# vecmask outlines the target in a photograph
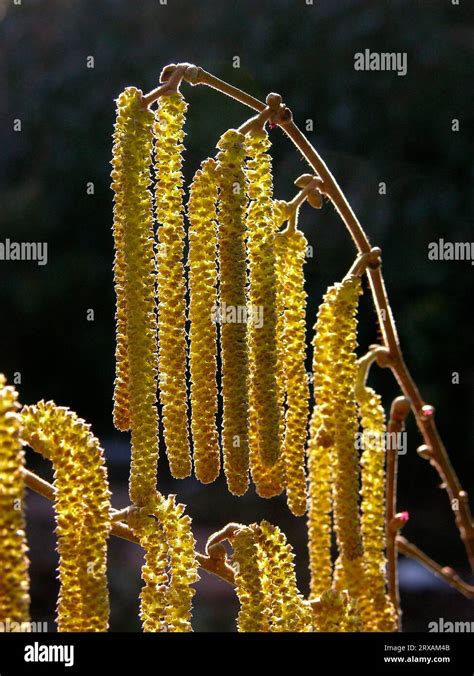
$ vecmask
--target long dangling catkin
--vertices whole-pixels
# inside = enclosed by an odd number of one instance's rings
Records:
[[[385,415],[380,396],[371,387],[363,387],[357,394],[359,413],[363,430],[363,450],[361,459],[362,473],[362,483],[361,487],[362,503],[361,507],[362,515],[361,521],[366,581],[374,607],[370,629],[374,631],[394,631],[396,626],[396,613],[392,603],[386,592],[386,559],[385,552],[386,544],[385,503],[385,465],[386,455],[385,448],[386,430]]]
[[[266,578],[268,579],[268,593],[270,601],[270,619],[272,632],[296,632],[309,631],[311,627],[311,613],[298,589],[296,579],[294,564],[294,554],[283,532],[277,527],[264,520],[259,526],[255,528],[257,542],[265,559]]]
[[[268,588],[264,589],[264,584],[267,580],[263,567],[254,529],[250,527],[243,527],[235,533],[232,539],[233,553],[233,559],[235,571],[236,592],[240,602],[240,609],[237,623],[239,632],[270,632],[270,610],[268,602]]]
[[[140,594],[140,614],[145,632],[187,632],[192,631],[191,623],[192,601],[195,591],[192,585],[198,580],[195,542],[192,534],[190,517],[184,514],[184,505],[176,504],[175,496],[164,497],[157,493],[149,503],[132,514],[129,521],[131,527],[145,551],[145,563],[142,569],[142,578],[145,583]]]
[[[319,307],[313,342],[313,375],[315,406],[311,417],[308,450],[309,500],[308,521],[308,541],[311,579],[310,584],[310,598],[317,598],[332,585],[331,534],[332,530],[332,448],[334,441],[334,423],[333,382],[329,374],[332,367],[333,352],[332,345],[336,335],[334,323],[335,319],[333,308],[336,289],[332,286],[326,294],[322,303]]]
[[[336,296],[333,309],[337,333],[333,344],[332,365],[327,376],[333,381],[334,427],[334,517],[335,529],[344,577],[351,599],[360,603],[361,616],[365,626],[369,615],[367,596],[358,500],[359,496],[359,461],[356,440],[358,430],[357,409],[355,398],[355,386],[358,366],[355,351],[357,343],[357,322],[356,315],[361,286],[360,277],[351,274],[336,286]]]
[[[255,129],[246,135],[246,151],[248,158],[246,169],[249,202],[247,218],[249,284],[248,293],[248,305],[254,319],[250,324],[249,337],[251,386],[250,408],[255,411],[256,429],[256,441],[263,464],[272,465],[278,460],[281,451],[280,434],[280,410],[278,398],[276,328],[277,324],[276,295],[275,252],[274,246],[275,234],[272,191],[271,156],[266,152],[271,144],[264,129]],[[255,321],[256,316],[260,317],[260,322]]]
[[[116,252],[115,277],[117,301],[117,372],[115,395],[115,422],[121,429],[132,428],[132,455],[130,475],[130,496],[133,503],[143,503],[155,490],[158,453],[158,416],[156,406],[156,378],[157,366],[156,343],[155,267],[152,210],[152,197],[149,189],[152,146],[153,113],[142,106],[142,92],[130,86],[118,98],[113,157],[112,186],[115,193],[115,212],[114,231]]]
[[[357,607],[344,591],[336,590],[331,588],[326,590],[311,603],[313,611],[313,626],[315,631],[331,633],[338,632],[361,632],[363,628],[359,612]]]
[[[134,511],[128,519],[128,523],[139,542],[145,551],[145,559],[141,574],[144,584],[140,593],[140,617],[144,632],[167,632],[166,618],[167,598],[169,579],[167,572],[168,558],[166,540],[161,527],[150,514],[148,510],[143,507]]]
[[[217,156],[219,188],[218,218],[219,224],[219,310],[222,374],[223,421],[222,442],[224,469],[229,491],[235,495],[243,495],[248,488],[249,452],[249,421],[248,402],[249,368],[247,340],[247,323],[240,321],[227,321],[227,310],[235,315],[246,307],[246,288],[247,280],[245,242],[245,178],[243,167],[245,158],[244,137],[240,132],[230,129],[223,134],[217,145],[219,152]]]
[[[300,516],[306,512],[307,506],[305,459],[305,450],[308,414],[309,410],[309,385],[305,366],[306,348],[306,294],[304,290],[304,278],[303,267],[305,260],[307,240],[301,231],[290,226],[282,232],[277,234],[275,240],[277,278],[283,304],[281,320],[283,324],[282,337],[278,342],[280,367],[279,374],[280,386],[286,394],[286,411],[282,455],[284,462],[287,498],[289,507],[293,514]]]
[[[215,314],[217,307],[217,248],[216,205],[217,197],[216,164],[213,159],[204,161],[195,176],[191,186],[188,208],[189,226],[189,293],[191,400],[193,450],[195,473],[197,478],[204,483],[210,483],[216,479],[220,470],[220,457],[216,419],[218,404],[216,377],[217,364],[216,359],[217,346],[216,341],[217,335]]]
[[[110,515],[110,496],[103,450],[87,424],[69,409],[57,406],[52,402],[40,402],[35,406],[27,406],[22,409],[23,438],[31,447],[51,460],[54,466],[55,505],[58,543],[60,591],[57,610],[58,631],[106,631],[108,627],[109,607],[107,576],[107,541],[111,526]]]
[[[0,572],[0,622],[5,623],[16,623],[29,622],[29,566],[25,530],[24,505],[24,483],[22,472],[24,465],[24,454],[21,441],[21,421],[18,411],[17,393],[13,387],[7,386],[5,376],[0,373]]]
[[[187,477],[191,472],[191,459],[188,428],[188,414],[186,372],[186,293],[183,261],[185,233],[183,211],[183,185],[182,158],[184,133],[183,128],[187,106],[180,92],[161,96],[154,123],[156,172],[156,211],[158,226],[158,330],[160,399],[163,407],[163,426],[167,453],[172,475],[177,478]]]
[[[283,453],[273,465],[263,464],[258,447],[256,412],[253,408],[250,412],[249,430],[250,438],[250,466],[252,479],[257,493],[260,497],[269,498],[279,495],[285,489],[285,471]],[[277,353],[277,384],[278,402],[280,409],[280,440],[283,445],[285,422],[284,410],[285,398],[284,375],[284,343],[285,339],[284,330],[285,326],[284,319],[285,295],[284,283],[280,283],[284,275],[282,256],[275,255],[275,268],[277,280],[276,291],[276,306],[277,320],[276,331]],[[275,231],[281,226],[287,217],[288,204],[282,200],[274,200],[273,205]],[[276,245],[278,240],[278,235],[275,240]],[[279,250],[275,246],[276,254]]]

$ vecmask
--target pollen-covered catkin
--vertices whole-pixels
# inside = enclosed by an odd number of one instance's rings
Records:
[[[223,134],[218,143],[217,170],[219,185],[218,219],[219,271],[219,313],[222,373],[223,422],[222,443],[224,469],[229,491],[235,495],[243,495],[248,488],[249,452],[249,417],[248,404],[249,366],[247,340],[248,327],[245,321],[233,321],[228,313],[236,314],[246,308],[246,287],[247,281],[245,239],[245,178],[243,167],[245,158],[244,135],[231,128]]]
[[[361,458],[362,476],[361,492],[362,498],[361,508],[362,512],[361,522],[363,543],[366,581],[374,607],[369,629],[375,631],[394,631],[396,627],[396,614],[394,606],[386,593],[386,559],[385,550],[386,546],[385,499],[385,463],[386,457],[385,448],[386,430],[385,415],[380,396],[371,387],[364,387],[356,393],[363,432],[363,450]]]
[[[190,517],[184,513],[184,505],[176,504],[175,496],[169,496],[156,512],[157,518],[162,522],[168,548],[170,564],[170,582],[167,597],[166,620],[169,632],[187,632],[192,631],[191,623],[192,601],[195,591],[193,584],[198,581],[197,564],[195,552],[195,541],[192,533]]]
[[[253,527],[243,527],[232,537],[233,558],[235,573],[236,592],[240,602],[240,609],[237,622],[239,632],[270,632],[270,609],[268,603],[268,599],[263,586],[267,578],[262,569],[261,556]]]
[[[0,572],[0,619],[1,623],[12,622],[28,622],[30,601],[27,547],[25,529],[24,506],[24,483],[22,472],[24,465],[24,453],[21,441],[21,421],[18,411],[17,393],[13,387],[7,386],[5,376],[0,373]]]
[[[293,551],[284,534],[280,529],[264,520],[255,528],[257,543],[261,549],[265,564],[265,578],[267,579],[271,628],[271,632],[302,632],[311,630],[311,613],[298,589],[296,580]]]
[[[180,92],[160,96],[154,127],[156,171],[156,212],[158,227],[157,277],[158,281],[158,321],[159,381],[165,443],[171,472],[175,478],[186,478],[191,472],[191,459],[188,429],[188,411],[186,373],[186,293],[183,261],[185,233],[183,211],[183,187],[182,158],[184,133],[183,128],[187,106]]]
[[[267,133],[262,129],[254,129],[246,135],[246,151],[248,158],[246,167],[247,187],[249,202],[247,214],[247,242],[249,277],[248,304],[254,318],[258,312],[261,322],[252,321],[249,328],[250,367],[251,387],[250,407],[254,410],[256,423],[256,441],[263,464],[272,465],[279,459],[281,451],[280,428],[280,409],[278,397],[276,328],[277,324],[276,293],[275,250],[274,244],[275,236],[272,190],[271,158],[267,151],[270,145]]]
[[[359,296],[361,292],[361,282],[359,276],[349,275],[336,288],[336,295],[333,309],[337,331],[333,345],[332,365],[327,375],[333,382],[334,426],[334,519],[337,542],[347,588],[352,599],[360,602],[366,597],[367,591],[364,574],[363,550],[359,509],[359,459],[355,441],[358,431],[357,408],[355,397],[355,386],[358,366],[355,351],[357,343],[357,320],[356,316]],[[362,618],[365,624],[367,616],[361,606]]]
[[[137,504],[145,501],[155,490],[158,453],[158,416],[156,406],[156,375],[157,369],[155,288],[156,274],[152,212],[152,197],[149,189],[152,146],[153,113],[142,106],[142,92],[130,86],[118,98],[113,157],[112,186],[115,193],[115,209],[114,232],[116,252],[115,277],[117,300],[117,370],[115,394],[115,419],[121,429],[132,428],[132,455],[130,475],[130,498]]]
[[[279,371],[280,386],[286,394],[286,409],[282,455],[284,463],[287,498],[289,507],[293,514],[300,516],[306,512],[307,506],[305,459],[305,450],[309,404],[309,388],[305,364],[306,350],[306,298],[303,269],[307,245],[307,240],[301,231],[289,226],[286,230],[276,235],[275,240],[277,280],[282,298],[282,316],[279,322],[283,323],[281,340],[278,340],[280,366]]]
[[[161,526],[146,508],[142,507],[133,512],[129,517],[128,523],[139,542],[145,551],[145,559],[141,574],[144,584],[140,593],[140,617],[144,632],[167,632],[166,617],[167,595],[169,580],[167,569],[168,562],[167,545]]]
[[[217,331],[216,326],[217,296],[217,245],[216,206],[217,196],[216,163],[212,158],[204,161],[195,176],[191,186],[188,208],[189,228],[189,295],[191,401],[193,452],[196,477],[203,483],[210,483],[216,479],[220,470],[220,455],[216,422],[218,399],[216,376]]]
[[[195,591],[192,586],[198,579],[194,539],[192,534],[190,517],[184,514],[184,505],[176,504],[175,496],[164,497],[157,492],[147,505],[132,513],[128,521],[145,552],[145,563],[142,569],[142,578],[145,583],[140,594],[140,614],[145,632],[192,632],[191,622],[192,601]]]
[[[110,515],[110,496],[103,450],[87,424],[69,409],[57,406],[52,402],[40,402],[35,406],[27,406],[22,409],[23,439],[34,449],[52,461],[54,468],[56,527],[58,545],[60,590],[57,609],[58,631],[108,631],[109,603],[106,569],[107,565],[107,541],[111,526]]]
[[[313,360],[313,375],[315,406],[311,417],[308,450],[309,501],[308,520],[308,541],[311,579],[310,584],[310,598],[317,598],[332,585],[331,535],[332,529],[332,473],[334,433],[334,424],[333,383],[329,374],[332,367],[333,352],[332,345],[336,334],[333,308],[336,291],[335,287],[331,287],[327,292],[319,309],[315,330]]]

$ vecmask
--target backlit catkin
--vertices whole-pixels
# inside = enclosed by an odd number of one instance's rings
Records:
[[[243,527],[233,536],[232,540],[236,590],[240,603],[240,609],[237,622],[239,632],[270,632],[270,609],[264,584],[268,588],[268,577],[262,567],[261,556],[253,527]]]
[[[355,384],[357,373],[357,358],[355,352],[357,337],[357,322],[356,315],[361,286],[360,278],[356,276],[348,276],[341,283],[336,285],[336,294],[333,309],[337,334],[333,342],[332,364],[327,374],[333,383],[334,427],[334,520],[338,546],[347,587],[352,598],[357,599],[363,591],[362,543],[358,502],[359,492],[359,461],[356,443],[356,436],[358,431],[357,410],[355,399]]]
[[[279,293],[282,297],[282,315],[279,321],[284,326],[277,332],[282,336],[278,341],[279,376],[280,386],[286,395],[286,409],[282,455],[284,463],[287,498],[289,507],[293,514],[300,516],[306,513],[307,505],[305,461],[305,450],[308,414],[309,410],[309,385],[305,366],[306,348],[306,294],[304,288],[304,278],[303,267],[305,260],[307,240],[301,231],[289,226],[286,230],[277,234],[275,240],[277,280],[280,288]]]
[[[247,242],[249,277],[248,304],[254,318],[249,327],[250,366],[251,386],[250,407],[254,410],[256,425],[256,441],[262,462],[271,466],[278,460],[281,451],[280,434],[280,410],[278,397],[276,328],[277,324],[276,294],[275,251],[274,244],[275,236],[272,191],[271,156],[266,152],[271,144],[265,131],[261,129],[254,129],[246,135],[246,151],[248,158],[246,167],[247,187],[249,202],[247,214]]]
[[[144,502],[155,490],[158,453],[158,418],[156,406],[156,369],[157,371],[154,238],[152,215],[152,197],[149,190],[152,137],[153,114],[142,106],[142,92],[131,86],[118,97],[113,156],[112,187],[115,193],[114,230],[116,252],[115,277],[117,300],[117,373],[115,391],[115,420],[120,429],[132,428],[132,455],[130,477],[130,498],[137,504]]]
[[[13,387],[7,386],[5,376],[0,373],[0,623],[16,623],[29,622],[29,582],[27,549],[25,530],[24,505],[24,483],[22,472],[24,465],[24,454],[21,441],[21,421],[18,411],[17,393]],[[10,624],[10,628],[3,631],[15,631],[15,625]],[[17,630],[21,631],[21,625]]]
[[[140,611],[144,632],[187,632],[192,631],[191,623],[192,601],[195,591],[192,585],[198,580],[195,542],[192,534],[190,517],[184,514],[184,506],[176,503],[174,496],[164,497],[157,493],[155,498],[137,512],[132,514],[129,522],[141,545],[145,550],[145,563],[142,569],[142,578],[145,584],[140,595],[141,604]]]
[[[264,561],[268,592],[270,612],[271,632],[302,632],[311,630],[311,613],[297,587],[294,563],[294,556],[291,545],[287,542],[286,537],[280,529],[264,520],[255,530],[257,542],[261,550]]]
[[[332,367],[333,351],[332,346],[336,335],[335,320],[333,309],[336,289],[332,286],[327,292],[319,309],[315,330],[313,360],[313,375],[315,406],[311,417],[308,450],[309,498],[308,525],[308,540],[311,578],[310,585],[310,598],[317,598],[332,585],[331,535],[332,529],[332,473],[335,411],[333,401],[334,386],[329,374]]]
[[[160,397],[163,408],[163,426],[167,453],[172,475],[177,478],[187,477],[191,472],[191,460],[187,418],[188,412],[186,374],[186,335],[185,326],[186,316],[185,281],[183,261],[185,234],[183,212],[183,187],[182,158],[184,133],[183,128],[187,106],[180,92],[161,96],[154,125],[156,173],[156,212],[158,227],[157,277],[158,281],[158,329]]]
[[[34,449],[52,461],[54,468],[55,504],[59,561],[60,592],[57,609],[58,631],[106,631],[108,627],[109,611],[108,587],[106,574],[107,558],[107,541],[111,526],[110,515],[110,496],[103,450],[87,424],[69,409],[57,406],[52,402],[40,402],[35,406],[24,407],[22,414],[24,428],[22,434],[25,441]]]
[[[217,197],[216,164],[213,159],[204,161],[195,176],[191,187],[188,208],[189,226],[189,295],[191,402],[193,450],[194,464],[196,477],[203,483],[210,483],[216,479],[220,470],[220,455],[216,422],[218,403],[216,376],[217,331],[216,326],[217,292],[217,250],[216,203]]]
[[[237,321],[246,307],[246,287],[247,281],[245,239],[245,178],[243,170],[245,156],[244,137],[240,132],[230,129],[223,134],[217,145],[219,152],[217,156],[219,188],[218,219],[219,223],[218,239],[219,249],[219,313],[222,372],[223,419],[222,442],[224,469],[229,491],[235,495],[243,495],[248,486],[249,452],[249,421],[248,402],[249,368],[247,340],[248,327],[246,321]]]
[[[380,396],[371,387],[364,387],[356,393],[363,432],[362,441],[363,450],[361,458],[362,476],[361,494],[362,498],[362,516],[361,520],[366,581],[374,607],[370,629],[374,631],[396,631],[396,615],[395,610],[386,592],[386,555],[385,490],[386,432],[385,415]]]

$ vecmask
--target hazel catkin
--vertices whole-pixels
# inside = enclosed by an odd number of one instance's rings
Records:
[[[279,351],[279,386],[286,395],[286,407],[282,455],[284,466],[287,497],[289,507],[293,514],[300,516],[306,512],[307,507],[305,453],[309,398],[309,387],[305,364],[306,350],[306,294],[304,288],[304,278],[303,267],[305,260],[307,241],[302,232],[296,229],[293,225],[276,235],[275,242],[277,279],[282,299],[281,317],[280,321],[282,326],[277,333],[282,335],[278,341]]]
[[[214,160],[208,159],[202,163],[192,182],[188,207],[189,226],[189,295],[191,401],[193,454],[196,477],[203,483],[210,483],[217,478],[220,468],[220,455],[216,422],[218,399],[216,377],[217,361],[216,357],[217,349],[216,311],[217,307],[217,244],[216,207],[217,195],[216,164]]]
[[[185,233],[183,211],[183,187],[182,158],[184,133],[183,129],[187,105],[181,93],[177,92],[160,96],[154,127],[155,142],[156,194],[155,204],[158,227],[157,279],[158,283],[158,326],[159,376],[160,396],[163,409],[163,428],[167,454],[172,475],[176,478],[186,478],[191,472],[191,459],[188,429],[188,411],[186,373],[186,293],[183,261]]]
[[[20,407],[17,400],[18,395],[13,387],[7,386],[5,376],[0,373],[0,572],[0,623],[20,623],[29,622],[29,563],[27,554],[28,550],[26,540],[24,510],[24,482],[22,471],[24,465],[24,453],[21,441],[21,419],[18,411]]]
[[[156,406],[156,376],[157,366],[156,329],[154,237],[152,215],[152,197],[149,189],[152,137],[153,113],[142,106],[142,92],[130,86],[117,99],[117,117],[114,136],[112,187],[115,193],[114,222],[114,234],[116,251],[115,268],[115,280],[117,299],[117,372],[115,390],[115,417],[117,426],[121,429],[132,428],[132,454],[130,476],[130,498],[135,503],[143,502],[155,491],[158,453],[158,416]]]
[[[243,495],[248,488],[249,460],[249,418],[248,403],[249,369],[247,336],[248,327],[246,322],[237,321],[237,313],[246,308],[246,287],[247,281],[245,239],[245,177],[243,169],[245,155],[243,134],[231,128],[223,134],[218,143],[217,170],[219,185],[218,219],[219,273],[219,304],[218,311],[222,366],[222,386],[223,416],[222,443],[224,469],[229,491],[235,495]],[[228,311],[233,314],[234,322],[231,314],[228,321]]]
[[[281,453],[280,426],[280,410],[278,398],[276,329],[277,323],[275,253],[274,243],[275,237],[272,189],[271,158],[267,151],[271,143],[264,129],[254,129],[246,135],[246,151],[248,158],[246,167],[247,187],[249,202],[247,213],[247,242],[249,277],[248,304],[254,318],[258,312],[261,322],[252,321],[249,328],[249,344],[251,389],[250,408],[254,411],[256,431],[255,439],[262,462],[272,466],[278,459]]]
[[[59,557],[59,569],[60,589],[57,610],[58,631],[108,631],[109,603],[107,576],[107,541],[111,526],[110,513],[110,496],[103,450],[87,424],[69,409],[57,406],[52,402],[40,402],[35,406],[24,407],[22,411],[23,437],[31,447],[52,461],[54,468],[56,527]]]

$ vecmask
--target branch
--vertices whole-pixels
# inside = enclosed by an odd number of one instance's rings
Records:
[[[225,557],[214,553],[205,554],[196,553],[196,558],[201,568],[231,584],[234,584],[234,571],[226,561]],[[55,493],[54,487],[49,483],[34,473],[24,467],[22,471],[24,477],[25,483],[30,489],[51,501],[54,501]],[[126,507],[126,510],[111,510],[111,534],[122,539],[139,544],[137,539],[130,528],[125,524],[120,521],[114,520],[121,514],[131,509]]]
[[[416,546],[401,536],[397,536],[396,542],[399,552],[415,560],[435,575],[469,599],[474,600],[474,585],[470,585],[462,580],[452,568],[448,567],[442,567]]]

